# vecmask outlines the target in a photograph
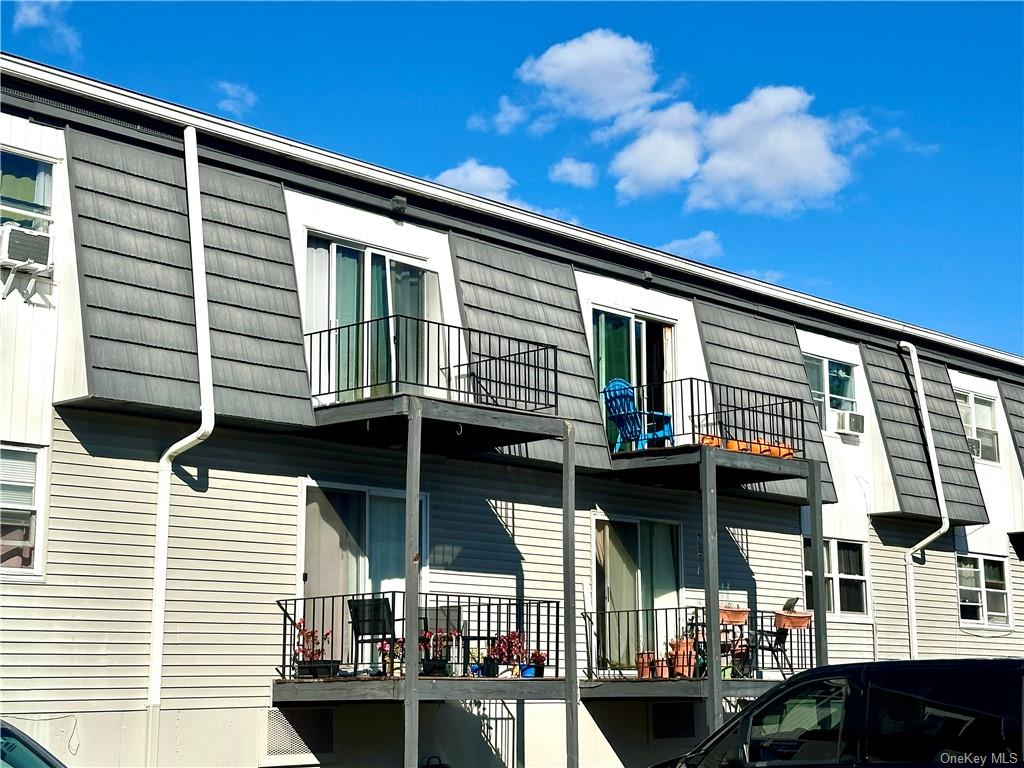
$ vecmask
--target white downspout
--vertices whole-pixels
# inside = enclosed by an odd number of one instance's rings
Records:
[[[170,446],[159,459],[156,516],[156,530],[147,711],[147,766],[157,766],[159,757],[159,726],[162,680],[162,664],[164,645],[172,463],[179,456],[206,440],[214,429],[215,417],[208,303],[196,129],[190,126],[184,129],[186,191],[194,298],[201,422],[196,430]]]
[[[908,549],[904,557],[905,561],[910,659],[917,659],[917,632],[916,599],[914,579],[914,555],[945,534],[950,529],[950,523],[930,422],[930,417],[920,370],[917,348],[911,342],[901,341],[898,345],[910,354],[926,447],[941,520],[940,527],[915,545]]]

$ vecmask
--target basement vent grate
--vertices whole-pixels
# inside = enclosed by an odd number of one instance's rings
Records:
[[[329,754],[334,752],[333,718],[331,709],[317,708],[299,708],[283,710],[272,708],[268,711],[267,754],[271,756],[293,755],[310,753],[317,754]]]

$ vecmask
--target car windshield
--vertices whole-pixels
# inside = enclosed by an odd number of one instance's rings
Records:
[[[0,768],[58,768],[61,763],[49,760],[17,732],[7,727],[3,727],[0,731]]]

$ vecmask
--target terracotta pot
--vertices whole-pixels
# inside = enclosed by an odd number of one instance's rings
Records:
[[[694,677],[694,670],[696,659],[696,655],[694,651],[692,638],[685,638],[677,642],[672,652],[668,655],[671,666],[671,673],[673,677],[691,678]]]
[[[720,623],[723,625],[746,625],[749,617],[749,608],[731,608],[719,607]]]
[[[650,679],[652,675],[652,664],[654,660],[654,653],[648,651],[636,652],[636,666],[639,679]]]
[[[654,659],[652,666],[653,677],[656,679],[665,679],[669,678],[669,662],[665,659]]]
[[[812,615],[810,613],[791,611],[780,611],[775,613],[775,627],[787,629],[806,629],[810,627]]]

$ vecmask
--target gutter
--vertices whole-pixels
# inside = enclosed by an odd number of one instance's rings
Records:
[[[215,425],[215,418],[209,319],[196,128],[189,126],[184,129],[186,188],[195,317],[201,421],[198,428],[169,447],[159,459],[156,516],[156,533],[147,708],[147,766],[157,766],[159,759],[159,727],[162,681],[169,540],[172,465],[175,459],[205,441],[211,434]]]
[[[924,438],[941,520],[940,527],[913,546],[908,549],[904,556],[905,561],[910,659],[918,658],[917,640],[916,593],[914,579],[914,556],[943,535],[950,529],[950,522],[930,422],[930,416],[921,375],[917,349],[911,342],[901,341],[898,346],[910,354],[915,383],[915,388],[924,434]]]

